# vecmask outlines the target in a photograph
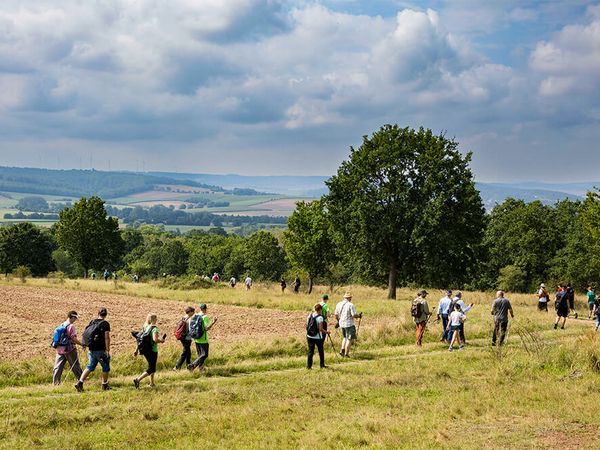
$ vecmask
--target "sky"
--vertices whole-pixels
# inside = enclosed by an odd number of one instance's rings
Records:
[[[473,153],[472,167],[478,181],[600,181],[600,2],[577,0],[434,0],[424,1],[376,0],[95,0],[1,0],[0,5],[0,166],[269,175],[332,175],[351,148],[385,124],[428,128],[457,140],[461,151]]]

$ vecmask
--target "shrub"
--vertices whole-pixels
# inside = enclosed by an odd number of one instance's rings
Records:
[[[31,271],[27,266],[19,265],[21,266],[17,266],[13,271],[13,274],[20,279],[22,283],[25,283],[27,277],[31,276]]]

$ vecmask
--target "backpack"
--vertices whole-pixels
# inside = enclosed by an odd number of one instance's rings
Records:
[[[56,347],[62,346],[66,347],[70,344],[71,340],[67,333],[67,326],[63,323],[58,326],[54,329],[51,345],[54,348],[58,348]]]
[[[204,335],[205,331],[203,320],[203,316],[199,315],[195,315],[190,319],[189,332],[189,336],[193,339],[198,339]]]
[[[152,333],[155,328],[154,326],[148,326],[146,330],[143,329],[135,335],[136,339],[138,353],[142,355],[146,355],[150,354],[153,350],[153,340]]]
[[[82,336],[82,342],[84,346],[88,347],[92,344],[101,342],[104,337],[99,325],[104,322],[103,318],[102,320],[94,319],[88,325],[85,329]]]
[[[174,332],[174,335],[177,340],[182,340],[186,337],[187,333],[186,329],[187,327],[187,322],[188,318],[182,318],[179,322]]]
[[[412,305],[411,306],[411,315],[413,318],[417,318],[421,316],[423,312],[423,303],[420,301],[413,301]]]
[[[560,309],[561,306],[566,298],[566,293],[563,291],[556,293],[555,305],[555,309]]]
[[[323,317],[320,315],[314,316],[311,314],[308,319],[308,321],[306,327],[306,331],[308,336],[314,336],[319,334],[319,329],[317,319],[319,317]]]

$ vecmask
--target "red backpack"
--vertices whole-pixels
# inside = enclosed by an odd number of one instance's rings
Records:
[[[187,334],[186,330],[188,318],[181,318],[174,332],[174,335],[177,340],[181,340],[185,338]]]

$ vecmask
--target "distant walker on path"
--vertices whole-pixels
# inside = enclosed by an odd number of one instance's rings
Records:
[[[497,341],[498,335],[499,333],[499,346],[503,345],[508,327],[508,315],[510,314],[511,318],[514,318],[513,310],[510,301],[504,297],[504,292],[500,290],[497,292],[496,297],[492,305],[491,313],[494,321],[494,327],[492,339],[492,345],[495,346]]]

